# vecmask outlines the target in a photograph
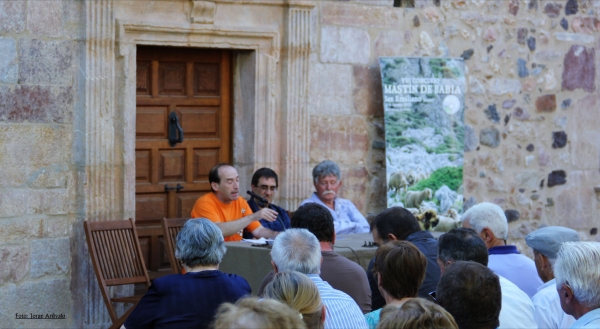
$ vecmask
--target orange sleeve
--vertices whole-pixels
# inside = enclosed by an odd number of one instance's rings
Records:
[[[200,197],[195,203],[193,208],[191,212],[191,218],[206,218],[216,223],[224,221],[218,215],[219,211],[214,203],[210,202],[208,194],[206,196]]]

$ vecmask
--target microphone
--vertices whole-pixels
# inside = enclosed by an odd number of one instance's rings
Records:
[[[248,194],[253,197],[257,200],[257,204],[261,207],[269,206],[270,205],[269,202],[262,197],[255,193],[249,190],[247,190],[247,194]],[[286,230],[283,222],[278,213],[277,217],[277,221],[278,220],[281,226],[284,231]]]
[[[268,205],[270,203],[262,197],[255,193],[249,190],[248,189],[247,194],[248,194],[258,200],[258,204],[260,207],[264,207]]]

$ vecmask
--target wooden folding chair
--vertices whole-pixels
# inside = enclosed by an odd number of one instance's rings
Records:
[[[180,263],[175,256],[175,252],[177,239],[177,235],[189,218],[163,218],[162,221],[164,238],[168,253],[170,263],[173,273],[180,274],[182,273],[182,267]]]
[[[113,324],[110,328],[120,328],[132,311],[137,305],[143,295],[123,297],[111,297],[108,290],[108,286],[113,286],[140,283],[145,283],[147,289],[150,285],[150,281],[142,255],[134,221],[131,219],[125,220],[94,222],[84,221],[84,227],[90,255],[96,276],[99,283],[104,301]],[[134,305],[119,318],[112,304],[116,302],[121,303],[133,303]]]

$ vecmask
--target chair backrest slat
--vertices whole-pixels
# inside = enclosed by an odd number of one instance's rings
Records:
[[[113,300],[108,289],[109,286],[139,283],[145,283],[149,288],[150,282],[142,256],[141,250],[135,229],[135,224],[133,219],[101,222],[84,221],[84,228],[88,244],[88,249],[105,304],[114,326],[118,328],[125,320],[131,309],[119,318],[112,304],[113,301],[119,301],[123,303],[123,299]],[[127,301],[132,300],[128,296]]]
[[[163,226],[163,232],[169,258],[171,265],[172,271],[175,273],[182,273],[182,267],[178,260],[175,257],[176,244],[177,240],[177,236],[180,231],[189,218],[163,218],[162,222]]]

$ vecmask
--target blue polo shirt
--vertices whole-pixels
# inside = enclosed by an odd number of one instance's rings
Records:
[[[271,230],[279,232],[284,231],[284,228],[287,229],[291,227],[290,220],[286,210],[278,206],[271,204],[267,207],[274,210],[278,213],[277,219],[273,222],[266,221],[265,219],[259,219],[262,226]],[[254,213],[261,209],[257,204],[253,198],[248,199],[248,204]],[[244,238],[254,238],[254,236],[249,232],[244,231]]]

